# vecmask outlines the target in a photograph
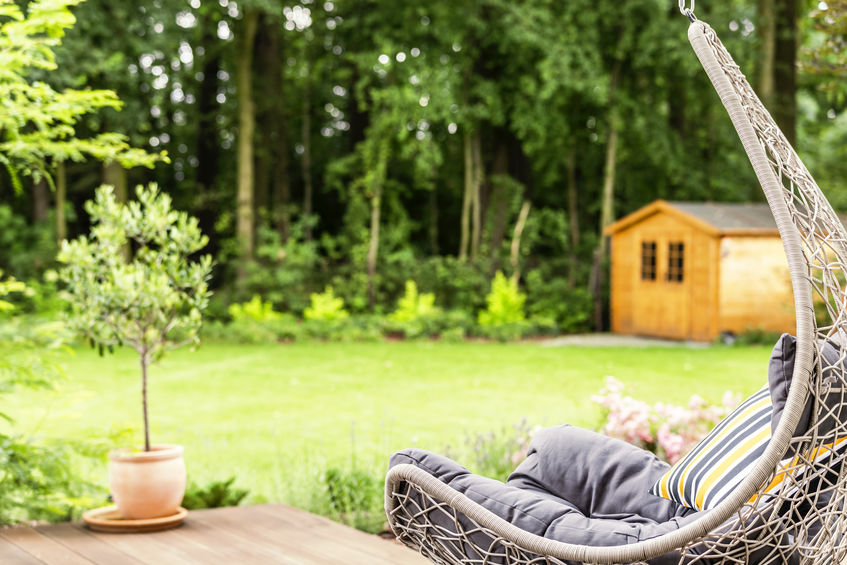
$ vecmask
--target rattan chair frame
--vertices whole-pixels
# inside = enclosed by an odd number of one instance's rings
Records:
[[[820,349],[824,340],[847,343],[844,273],[847,262],[847,232],[807,170],[712,29],[690,14],[689,40],[729,115],[765,194],[783,243],[793,287],[797,342],[795,369],[785,409],[768,447],[751,472],[725,500],[690,523],[660,537],[621,546],[605,547],[575,545],[538,536],[517,528],[418,467],[398,464],[386,476],[386,511],[390,525],[400,542],[416,548],[433,562],[444,565],[604,563],[640,563],[669,553],[679,555],[679,563],[842,563],[847,557],[847,512],[843,512],[847,495],[844,454],[832,450],[824,465],[813,456],[847,434],[847,414],[831,407],[847,404],[844,368],[840,362],[826,367]],[[793,434],[809,401],[813,406],[810,428],[799,438]],[[777,494],[766,494],[763,487],[780,475],[787,482]],[[825,304],[829,320],[817,325],[814,304]]]

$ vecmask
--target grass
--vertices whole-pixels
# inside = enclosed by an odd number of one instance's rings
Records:
[[[194,351],[176,351],[152,368],[150,376],[150,408],[153,442],[184,444],[190,478],[201,483],[237,476],[236,485],[250,489],[250,502],[283,501],[310,508],[310,488],[326,468],[352,466],[383,473],[390,452],[412,445],[438,451],[462,445],[468,435],[506,428],[526,418],[529,424],[552,425],[565,422],[596,429],[601,413],[589,400],[609,374],[626,383],[631,394],[644,400],[684,403],[694,393],[717,402],[726,389],[749,395],[766,381],[769,349],[762,347],[690,349],[680,348],[601,348],[543,347],[537,344],[403,342],[395,343],[299,343],[287,345],[245,345],[207,344]],[[7,408],[17,419],[17,428],[52,437],[102,437],[110,430],[132,427],[135,441],[142,442],[138,357],[127,349],[101,359],[93,350],[79,349],[64,363],[70,378],[62,391],[46,399],[43,394],[17,394],[8,399],[16,404]]]

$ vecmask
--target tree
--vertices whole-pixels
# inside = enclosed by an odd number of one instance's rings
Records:
[[[131,346],[139,354],[142,382],[142,407],[144,423],[145,451],[150,451],[150,436],[147,403],[147,383],[148,367],[157,361],[168,351],[186,344],[198,342],[202,315],[209,298],[208,282],[211,272],[211,256],[206,255],[192,261],[189,257],[206,246],[208,238],[201,233],[197,220],[185,213],[172,210],[170,197],[160,192],[155,185],[136,188],[137,201],[126,204],[117,203],[112,187],[103,185],[86,207],[94,225],[89,236],[63,242],[57,259],[65,265],[59,273],[71,298],[71,311],[67,318],[69,327],[101,350],[124,345]],[[125,259],[122,251],[131,242],[133,251],[129,260]]]

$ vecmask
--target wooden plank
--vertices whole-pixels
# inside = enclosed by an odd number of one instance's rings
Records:
[[[351,549],[334,541],[327,543],[316,538],[316,533],[309,520],[295,524],[287,523],[274,519],[270,519],[265,515],[256,511],[257,507],[243,508],[231,508],[226,512],[206,511],[199,518],[205,527],[228,531],[250,539],[258,545],[280,548],[297,563],[308,564],[343,562],[353,565],[365,562],[350,557]]]
[[[0,562],[4,565],[45,565],[42,561],[38,559],[11,542],[0,536]],[[9,531],[7,530],[0,530],[1,531]]]
[[[413,563],[428,564],[429,562],[412,550],[404,546],[358,530],[338,524],[324,517],[314,515],[299,509],[277,505],[272,506],[257,506],[256,510],[274,518],[295,523],[308,523],[311,531],[323,539],[342,542],[346,546],[362,554],[366,554],[372,559],[380,559],[387,563]]]
[[[70,551],[64,546],[30,527],[17,527],[0,531],[0,536],[32,555],[46,565],[92,565],[93,562]]]
[[[40,526],[36,528],[38,532],[61,544],[71,551],[89,560],[94,563],[101,564],[142,565],[142,563],[130,555],[114,548],[95,536],[81,524],[61,523],[47,526]]]
[[[429,563],[411,550],[317,516],[282,505],[233,508],[225,512],[210,511],[201,517],[208,524],[239,530],[257,538],[257,543],[269,543],[284,547],[306,563],[323,563],[343,561],[348,564],[375,565],[393,565],[397,563],[422,564]]]
[[[119,534],[92,532],[89,534],[122,553],[133,556],[136,560],[148,565],[160,565],[164,563],[171,565],[193,565],[199,562],[192,557],[190,549],[181,544],[175,544],[162,539],[161,533]],[[107,565],[105,562],[99,565]]]

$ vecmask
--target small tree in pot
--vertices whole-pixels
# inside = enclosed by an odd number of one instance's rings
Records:
[[[211,258],[208,254],[192,261],[191,256],[206,246],[208,239],[201,232],[197,220],[185,213],[172,210],[170,197],[152,185],[136,189],[137,200],[127,204],[117,203],[111,186],[102,186],[96,192],[95,199],[85,204],[93,225],[89,236],[63,242],[57,259],[65,265],[59,275],[67,286],[72,308],[67,322],[72,329],[102,351],[117,346],[130,346],[137,351],[140,361],[144,426],[144,451],[119,450],[111,453],[110,482],[115,501],[124,518],[150,518],[175,513],[184,493],[185,473],[181,446],[151,445],[147,401],[147,369],[169,350],[199,341],[199,330],[210,293],[207,284],[211,270]],[[171,475],[163,477],[155,467]]]

